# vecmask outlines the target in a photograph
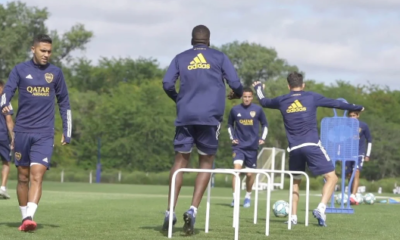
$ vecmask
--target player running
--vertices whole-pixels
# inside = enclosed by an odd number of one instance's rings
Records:
[[[233,65],[225,54],[210,47],[210,31],[205,25],[199,25],[194,28],[192,32],[192,48],[177,55],[172,61],[163,79],[163,87],[167,95],[176,103],[177,117],[175,121],[176,131],[174,139],[175,161],[170,173],[170,180],[168,202],[168,206],[165,216],[163,229],[168,230],[168,218],[171,210],[174,215],[173,224],[177,223],[174,211],[182,184],[183,178],[182,172],[178,174],[176,180],[175,204],[174,209],[169,209],[170,204],[171,184],[171,177],[175,171],[188,165],[193,146],[196,145],[199,158],[199,164],[201,169],[212,169],[214,159],[218,146],[218,139],[220,128],[225,108],[225,102],[226,90],[224,78],[235,94],[234,98],[241,98],[243,89]],[[192,203],[189,209],[184,214],[184,232],[189,235],[193,234],[197,210],[209,181],[210,177],[210,173],[198,173],[195,184]],[[175,83],[178,78],[180,78],[180,87],[179,93],[176,92]]]
[[[326,226],[326,217],[325,213],[326,205],[332,195],[338,179],[335,173],[335,168],[325,150],[322,146],[320,142],[317,125],[317,107],[324,107],[347,110],[361,111],[365,109],[361,106],[346,103],[342,101],[327,98],[319,94],[309,91],[304,91],[305,85],[303,82],[303,77],[300,73],[294,72],[288,75],[287,80],[290,93],[272,99],[264,97],[263,90],[264,86],[259,82],[254,82],[253,86],[255,89],[261,105],[266,108],[279,109],[283,118],[289,145],[289,171],[305,171],[306,162],[313,175],[323,175],[326,181],[322,190],[322,196],[321,201],[318,206],[313,212],[314,217],[318,219],[319,226]],[[293,175],[293,193],[292,224],[297,224],[297,209],[299,197],[299,186],[301,182],[301,175]]]
[[[31,231],[36,229],[37,224],[33,220],[42,192],[42,183],[45,172],[49,169],[53,150],[54,142],[55,97],[57,100],[63,124],[63,132],[60,144],[64,145],[70,142],[72,122],[68,92],[64,77],[61,69],[49,63],[49,61],[52,51],[52,39],[46,35],[39,35],[34,38],[32,49],[33,57],[30,61],[23,62],[15,66],[11,72],[1,97],[1,105],[2,112],[6,114],[10,112],[9,104],[17,88],[19,92],[18,105],[18,111],[14,130],[15,134],[14,151],[15,149],[15,165],[17,166],[18,174],[17,196],[22,216],[22,224],[18,229],[22,231]]]
[[[234,169],[242,169],[243,165],[248,168],[256,168],[257,164],[258,146],[264,144],[268,131],[268,123],[265,114],[260,106],[252,103],[253,97],[253,91],[249,88],[245,88],[243,92],[242,103],[233,107],[230,112],[228,122],[228,131],[232,144]],[[248,208],[251,204],[251,199],[252,187],[255,179],[255,175],[251,173],[246,173],[246,195],[244,201],[243,207]],[[235,175],[232,179],[233,199],[235,196]],[[259,138],[259,125],[262,125],[262,134]],[[234,205],[234,199],[231,204],[232,208]]]
[[[364,161],[368,162],[370,157],[372,145],[372,139],[368,125],[364,122],[359,120],[359,156],[358,161],[356,165],[353,161],[346,161],[346,172],[349,180],[353,172],[353,169],[356,169],[355,175],[353,180],[352,189],[352,193],[350,196],[350,203],[354,205],[358,205],[359,204],[355,196],[358,190],[360,173],[362,169]],[[360,112],[356,111],[349,111],[348,115],[352,118],[359,119]],[[367,147],[365,146],[367,142]]]

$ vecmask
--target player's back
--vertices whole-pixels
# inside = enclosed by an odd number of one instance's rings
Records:
[[[291,148],[305,143],[319,143],[319,136],[317,126],[317,108],[318,106],[316,102],[315,93],[310,91],[291,91],[290,93],[282,96],[278,97],[279,104],[279,108],[283,117],[290,149]]]
[[[218,125],[222,120],[225,107],[225,100],[226,90],[223,75],[223,66],[226,56],[220,51],[210,48],[205,45],[198,45],[176,56],[176,63],[179,70],[180,82],[180,86],[177,101],[177,115],[176,126],[189,125]]]

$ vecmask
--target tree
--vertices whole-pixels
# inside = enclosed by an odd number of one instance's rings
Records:
[[[245,86],[250,86],[255,81],[259,81],[276,80],[280,78],[286,78],[287,73],[294,71],[298,71],[298,67],[289,65],[284,59],[279,58],[277,52],[273,49],[267,48],[259,44],[253,43],[233,41],[235,42],[222,45],[221,47],[213,47],[225,53],[229,57],[238,73],[238,74]]]
[[[24,3],[18,2],[10,2],[5,5],[0,4],[0,36],[0,79],[6,79],[14,66],[19,63],[28,60],[31,55],[30,49],[32,45],[33,37],[40,33],[48,33],[53,39],[53,54],[51,62],[61,67],[61,60],[71,61],[70,55],[72,51],[80,49],[85,49],[85,45],[89,42],[94,33],[86,30],[82,24],[78,24],[72,27],[70,31],[60,36],[56,30],[49,31],[44,22],[48,19],[49,14],[46,8],[30,7]]]

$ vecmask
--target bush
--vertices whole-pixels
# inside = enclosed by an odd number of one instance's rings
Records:
[[[101,177],[101,183],[139,184],[144,185],[168,185],[169,181],[169,172],[148,173],[136,171],[132,172],[122,171],[111,169],[102,170]],[[395,184],[400,184],[400,178],[389,178],[376,181],[368,181],[365,179],[360,179],[360,186],[366,186],[366,191],[375,193],[378,192],[379,187],[381,187],[383,193],[392,193]],[[93,171],[74,168],[64,169],[64,182],[84,182],[88,183],[90,178],[90,173],[92,172],[92,182],[96,182],[96,170]],[[214,180],[215,187],[222,187],[231,188],[232,184],[232,175],[216,174]],[[44,176],[45,181],[61,182],[61,178],[62,168],[51,168]],[[324,184],[323,176],[315,177],[310,176],[310,190],[320,191]],[[183,173],[184,175],[183,186],[194,186],[197,173]],[[17,168],[10,168],[9,180],[17,180]],[[289,189],[289,176],[285,174],[284,183],[284,189]],[[305,178],[302,176],[302,182],[300,186],[300,190],[304,191],[306,187]],[[275,182],[279,182],[280,178],[280,174],[275,174]],[[339,175],[338,185],[341,186],[341,179]],[[119,173],[121,172],[121,181],[119,181]],[[347,179],[346,181],[345,187],[347,184]]]

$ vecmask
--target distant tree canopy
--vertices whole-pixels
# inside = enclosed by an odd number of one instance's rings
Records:
[[[0,18],[3,23],[0,27],[0,78],[5,80],[15,64],[29,59],[33,35],[40,33],[48,33],[54,39],[52,63],[62,68],[69,88],[73,120],[73,136],[71,146],[61,147],[59,143],[62,123],[57,110],[56,119],[56,134],[54,155],[51,162],[53,166],[74,167],[94,169],[97,161],[97,139],[101,138],[102,146],[101,151],[103,168],[109,168],[145,171],[165,171],[171,167],[174,157],[172,142],[174,135],[175,104],[164,93],[161,82],[165,69],[161,69],[156,59],[102,58],[96,65],[84,58],[73,58],[71,52],[78,49],[84,49],[93,37],[93,33],[80,24],[71,27],[70,31],[62,35],[58,34],[56,30],[49,30],[45,24],[49,14],[46,8],[41,9],[18,2],[11,2],[0,6]],[[365,164],[362,174],[369,179],[398,176],[400,172],[400,132],[400,92],[372,85],[355,86],[345,81],[338,81],[334,84],[328,85],[309,80],[306,83],[308,89],[332,98],[342,97],[350,102],[363,105],[367,108],[360,118],[369,125],[373,138],[371,162]],[[249,86],[255,79],[266,82],[266,96],[273,97],[287,93],[286,75],[292,71],[301,71],[295,66],[289,65],[285,60],[278,57],[278,53],[274,50],[255,43],[241,42],[234,41],[216,48],[226,53],[234,64],[244,85]],[[277,110],[264,109],[270,128],[265,146],[287,149],[287,141],[281,115]],[[239,104],[241,100],[227,101],[224,120],[220,138],[220,146],[216,159],[216,167],[232,167],[231,143],[226,130],[227,114],[234,105]],[[322,109],[318,109],[318,122],[324,117],[333,115],[332,109]],[[17,107],[17,100],[15,96],[12,103]]]

